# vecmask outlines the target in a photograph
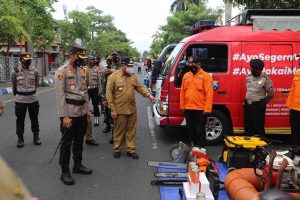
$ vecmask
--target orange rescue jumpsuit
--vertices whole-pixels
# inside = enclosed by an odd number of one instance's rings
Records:
[[[290,108],[290,119],[291,131],[294,145],[300,145],[300,71],[298,71],[295,75],[293,79],[293,82],[291,88],[286,104],[287,107]]]

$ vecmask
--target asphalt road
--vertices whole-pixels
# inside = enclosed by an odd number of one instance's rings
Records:
[[[171,144],[177,143],[181,140],[186,142],[186,130],[181,128],[169,128],[163,129],[157,126],[153,125],[151,110],[152,105],[149,100],[138,94],[136,96],[138,111],[137,142],[137,152],[140,156],[140,160],[134,160],[126,156],[124,149],[120,159],[114,159],[112,147],[108,142],[110,138],[110,133],[102,134],[104,126],[102,123],[99,127],[93,127],[94,139],[100,143],[100,146],[95,147],[84,145],[83,160],[83,164],[94,170],[92,175],[74,175],[75,181],[75,185],[71,186],[64,185],[59,179],[61,171],[58,162],[58,153],[51,165],[48,163],[61,137],[55,96],[55,92],[53,88],[48,88],[43,90],[39,91],[38,96],[40,104],[40,113],[39,117],[40,127],[40,137],[43,144],[40,146],[35,146],[32,142],[32,134],[30,128],[30,123],[28,113],[26,118],[25,133],[25,147],[21,149],[16,148],[17,138],[15,131],[14,101],[12,96],[6,96],[6,111],[4,117],[0,118],[1,135],[0,146],[0,153],[9,164],[23,180],[33,195],[38,197],[42,200],[97,200],[101,199],[124,200],[132,200],[139,199],[156,200],[160,199],[159,187],[150,186],[150,181],[154,179],[153,174],[155,169],[147,166],[147,161],[152,160],[160,160],[164,161],[169,160],[168,149]],[[221,145],[207,147],[207,154],[215,158],[221,153]],[[70,168],[74,165],[71,159]],[[143,76],[138,75],[141,81]]]

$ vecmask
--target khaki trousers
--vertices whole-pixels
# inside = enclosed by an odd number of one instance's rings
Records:
[[[87,129],[86,132],[86,140],[92,140],[93,139],[92,134],[92,122],[90,121],[92,121],[91,119],[88,123]]]
[[[126,115],[122,114],[118,115],[116,119],[114,119],[114,128],[113,132],[114,142],[114,151],[119,153],[122,149],[122,145],[124,141],[125,138],[126,142],[126,148],[127,152],[132,153],[134,153],[136,149],[136,137],[137,117],[137,113],[133,113],[133,114]]]

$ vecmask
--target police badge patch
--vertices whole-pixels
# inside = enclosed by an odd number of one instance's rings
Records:
[[[58,72],[60,73],[57,73],[57,76],[59,80],[62,80],[64,78],[64,74],[62,72]]]

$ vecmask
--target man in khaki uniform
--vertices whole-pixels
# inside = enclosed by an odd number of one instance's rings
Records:
[[[21,179],[21,178],[17,176],[13,170],[8,166],[1,156],[0,157],[0,177],[1,175],[0,184],[0,200],[38,200],[37,198],[33,198]]]
[[[129,58],[124,58],[121,62],[121,66],[119,70],[110,75],[107,83],[106,94],[108,106],[111,111],[111,116],[114,121],[114,127],[113,131],[114,135],[114,158],[120,158],[121,155],[122,145],[125,137],[127,148],[127,155],[137,160],[139,157],[136,153],[136,128],[137,112],[135,98],[135,91],[136,91],[145,97],[148,97],[153,103],[157,100],[152,96],[148,90],[141,85],[136,76],[133,72],[133,61]]]
[[[101,81],[100,72],[98,66],[95,66],[95,57],[91,56],[89,56],[87,66],[84,67],[86,74],[86,80],[88,88],[88,94],[90,99],[91,99],[93,107],[94,119],[94,125],[97,126],[99,125],[100,112],[98,107],[100,102],[101,90]],[[85,141],[87,145],[98,146],[99,144],[93,139],[91,121],[90,123],[89,121],[88,126],[86,133],[86,141]]]
[[[272,81],[269,77],[263,74],[262,73],[264,66],[264,62],[259,59],[254,59],[250,61],[251,74],[247,76],[246,81],[246,95],[245,99],[246,99],[244,106],[244,124],[245,134],[249,136],[254,135],[264,135],[265,133],[264,124],[265,126],[265,119],[266,105],[274,96],[274,89]]]
[[[68,63],[58,69],[55,75],[55,85],[57,100],[59,117],[61,122],[60,127],[62,134],[59,163],[62,169],[62,173],[60,178],[65,185],[74,185],[74,180],[70,173],[69,167],[71,146],[72,146],[74,164],[72,173],[74,173],[87,175],[92,174],[92,170],[89,169],[82,165],[82,156],[84,135],[85,135],[87,128],[87,124],[91,117],[89,106],[85,73],[85,70],[81,68],[83,59],[87,58],[85,49],[77,44],[73,44],[70,49],[70,57]]]

